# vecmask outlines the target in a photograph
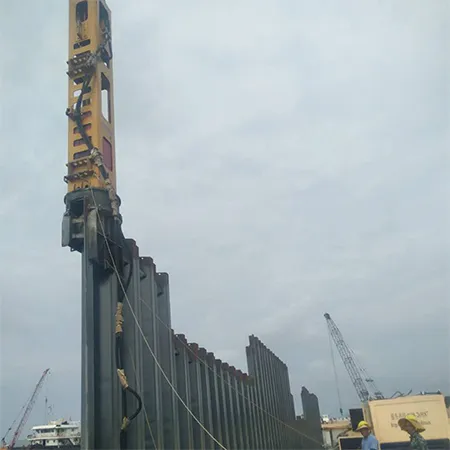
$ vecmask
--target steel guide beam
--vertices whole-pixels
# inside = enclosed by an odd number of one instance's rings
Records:
[[[114,317],[118,291],[117,280],[115,276],[109,276],[105,278],[96,265],[89,260],[89,254],[85,252],[82,259],[82,319],[82,399],[81,420],[83,424],[81,445],[83,449],[101,449],[108,450],[119,447],[121,419],[121,413],[120,387],[116,371],[114,337],[115,329],[115,322]],[[101,433],[96,431],[100,425],[109,433]]]
[[[112,266],[106,243],[110,237],[118,233],[118,224],[113,218],[107,194],[100,190],[84,191],[67,194],[65,198],[66,208],[62,225],[62,245],[78,251],[82,254],[82,292],[81,393],[81,419],[83,426],[81,432],[81,444],[83,449],[99,449],[108,450],[118,448],[120,440],[121,412],[120,386],[116,370],[115,351],[115,314],[119,291],[117,278]]]

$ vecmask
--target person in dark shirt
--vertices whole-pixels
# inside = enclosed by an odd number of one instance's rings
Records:
[[[428,450],[428,446],[426,441],[421,434],[425,429],[419,422],[415,415],[407,415],[406,417],[399,419],[398,423],[401,429],[406,432],[410,435],[410,445],[412,450]]]
[[[378,445],[378,441],[372,433],[370,427],[369,423],[365,421],[360,421],[356,430],[362,434],[363,438],[361,444],[361,450],[378,450],[379,446]]]

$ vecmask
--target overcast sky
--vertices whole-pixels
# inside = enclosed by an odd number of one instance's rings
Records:
[[[449,390],[449,288],[449,100],[448,83],[450,2],[443,0],[303,1],[297,0],[244,2],[108,0],[113,16],[118,184],[126,235],[135,238],[143,256],[153,256],[159,270],[170,273],[173,327],[231,364],[246,370],[245,351],[249,334],[254,333],[287,364],[299,414],[301,385],[318,394],[322,413],[337,414],[338,405],[324,312],[330,312],[349,343],[387,396],[396,391]],[[80,256],[60,247],[60,223],[64,211],[66,140],[68,1],[0,0],[1,109],[0,126],[0,196],[1,398],[0,435],[9,426],[45,368],[53,372],[26,428],[43,421],[45,394],[56,416],[80,418]],[[358,400],[340,359],[336,357],[344,409],[358,406]]]

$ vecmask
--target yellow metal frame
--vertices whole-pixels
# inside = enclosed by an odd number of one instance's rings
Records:
[[[93,147],[98,149],[103,158],[103,162],[108,174],[112,187],[116,192],[116,172],[114,122],[113,70],[109,44],[103,53],[104,57],[100,56],[96,59],[93,75],[89,85],[89,91],[84,95],[81,111],[83,125],[91,141]],[[69,0],[69,62],[77,59],[94,55],[102,44],[104,39],[103,29],[107,26],[110,34],[111,14],[104,0]],[[65,180],[68,185],[68,192],[89,188],[96,188],[105,189],[105,179],[99,168],[92,159],[88,148],[73,119],[69,118],[68,141],[68,172]],[[84,77],[86,73],[72,73],[69,69],[68,110],[73,111],[82,87]],[[102,109],[109,110],[109,117],[104,117]]]

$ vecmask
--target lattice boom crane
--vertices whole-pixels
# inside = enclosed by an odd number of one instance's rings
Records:
[[[11,442],[7,448],[9,449],[13,449],[17,441],[20,436],[25,425],[33,408],[39,393],[42,388],[44,382],[50,370],[51,369],[46,369],[43,373],[32,394],[26,406],[25,410],[17,428],[15,431]]]
[[[376,386],[373,379],[367,375],[367,373],[363,367],[356,362],[356,358],[353,352],[346,343],[339,329],[335,323],[331,318],[330,314],[326,313],[324,315],[327,322],[329,332],[334,341],[340,355],[361,402],[366,402],[372,398],[379,399],[384,399],[383,395]],[[369,391],[368,384],[370,386],[372,393]]]

